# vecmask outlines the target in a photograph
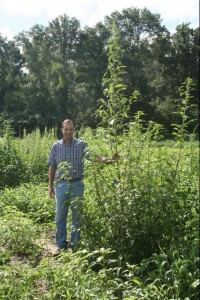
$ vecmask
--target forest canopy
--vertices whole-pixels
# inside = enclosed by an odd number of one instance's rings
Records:
[[[2,127],[7,120],[11,123],[17,135],[21,134],[24,129],[31,131],[37,128],[43,129],[59,126],[64,118],[71,117],[79,127],[83,126],[98,127],[98,118],[94,118],[98,107],[98,101],[102,98],[106,99],[104,92],[103,80],[108,64],[108,49],[109,41],[112,37],[112,27],[115,22],[120,36],[119,44],[123,51],[121,62],[126,70],[123,80],[126,87],[126,97],[130,97],[134,91],[138,92],[138,101],[131,105],[128,114],[131,118],[137,111],[142,110],[146,119],[155,121],[164,125],[167,134],[171,133],[171,123],[177,123],[176,111],[180,100],[180,86],[190,77],[194,84],[191,103],[197,106],[198,98],[198,73],[199,69],[198,44],[199,28],[194,29],[190,28],[190,24],[184,23],[177,26],[176,31],[172,34],[162,25],[160,15],[151,13],[148,9],[128,8],[121,11],[116,11],[104,18],[104,22],[99,22],[93,27],[85,27],[81,29],[79,20],[75,18],[70,18],[65,14],[54,19],[46,27],[37,24],[28,31],[24,31],[14,37],[12,42],[0,36],[0,123]],[[189,114],[193,120],[198,118],[197,108],[192,105]],[[196,125],[191,121],[189,131],[193,131]]]

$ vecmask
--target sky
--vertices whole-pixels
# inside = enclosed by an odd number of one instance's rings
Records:
[[[104,21],[104,16],[109,16],[112,12],[117,11],[121,12],[124,9],[134,7],[141,9],[146,8],[152,13],[159,13],[162,21],[161,24],[166,26],[166,27],[171,33],[175,32],[176,26],[185,23],[191,23],[190,28],[195,28],[199,26],[199,0],[0,0],[0,34],[10,40],[16,35],[23,31],[29,31],[35,24],[46,26],[55,18],[65,14],[69,17],[78,19],[82,28],[85,26],[93,27],[97,22]]]

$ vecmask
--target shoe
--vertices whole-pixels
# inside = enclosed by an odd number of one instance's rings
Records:
[[[60,248],[58,248],[55,253],[54,252],[52,256],[55,257],[59,256],[61,251]]]
[[[71,252],[74,253],[76,252],[77,247],[75,245],[71,245],[70,249],[71,247]]]
[[[53,257],[57,257],[58,256],[63,252],[68,251],[67,249],[63,248],[57,248],[56,252],[53,254]]]

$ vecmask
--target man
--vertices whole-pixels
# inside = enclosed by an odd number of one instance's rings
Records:
[[[87,143],[80,139],[74,137],[74,125],[72,120],[67,119],[62,122],[62,130],[63,139],[58,141],[53,144],[48,160],[49,170],[49,196],[56,199],[56,215],[55,219],[56,227],[56,243],[58,247],[58,250],[68,250],[67,237],[67,220],[69,208],[71,206],[72,218],[71,245],[73,251],[79,239],[80,235],[81,216],[84,191],[84,185],[83,181],[84,175],[84,157],[87,157],[86,151],[87,147]],[[112,159],[108,159],[97,157],[94,161],[107,164],[112,163],[119,159],[119,155],[114,155]],[[55,190],[53,189],[55,184]]]

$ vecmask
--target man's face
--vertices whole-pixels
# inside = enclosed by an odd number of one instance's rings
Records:
[[[62,128],[63,139],[64,137],[65,142],[70,142],[72,140],[74,131],[73,123],[71,122],[65,122]]]

